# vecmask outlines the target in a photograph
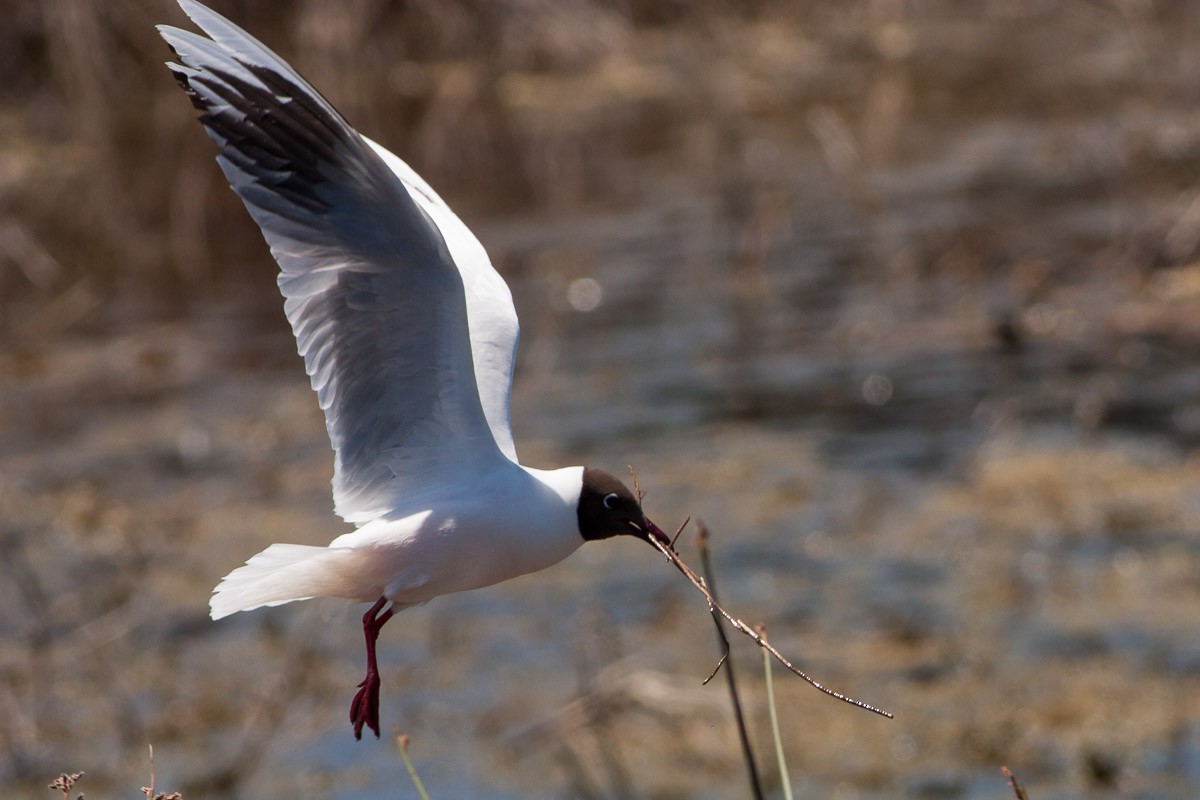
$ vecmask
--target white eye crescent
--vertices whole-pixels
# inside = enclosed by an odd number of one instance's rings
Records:
[[[603,499],[603,503],[606,509],[610,509],[611,510],[616,508],[619,498],[616,493],[609,493]]]

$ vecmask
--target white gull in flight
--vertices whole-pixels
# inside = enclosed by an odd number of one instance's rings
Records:
[[[179,60],[168,65],[198,110],[206,131],[218,148],[217,162],[261,230],[281,271],[278,278],[285,309],[321,408],[335,455],[333,494],[336,513],[357,528],[323,547],[275,543],[223,578],[210,601],[214,620],[236,612],[322,596],[374,603],[363,617],[368,669],[350,708],[356,738],[366,725],[379,736],[379,677],[374,645],[381,629],[395,612],[445,594],[483,587],[554,565],[586,542],[626,534],[666,542],[666,537],[643,513],[638,499],[620,480],[603,471],[577,466],[546,471],[519,464],[510,428],[509,405],[519,326],[509,291],[476,238],[425,181],[395,155],[355,131],[334,108],[284,61],[236,25],[197,2],[179,0],[181,7],[208,37],[169,26],[158,29]]]

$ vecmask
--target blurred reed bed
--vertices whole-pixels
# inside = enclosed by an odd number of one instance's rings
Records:
[[[937,143],[936,128],[960,120],[998,120],[977,132],[975,148],[944,151],[968,174],[964,203],[979,192],[1018,225],[1034,211],[1005,205],[1003,198],[1030,200],[1019,181],[1057,184],[1034,201],[1054,204],[1081,194],[1182,193],[1178,203],[1141,226],[1129,219],[1112,222],[1141,261],[1187,263],[1200,243],[1200,205],[1191,201],[1198,133],[1172,111],[1197,95],[1192,47],[1200,16],[1188,4],[985,2],[966,10],[950,0],[914,4],[877,0],[827,4],[766,0],[692,3],[643,0],[345,0],[335,3],[285,1],[213,3],[294,62],[362,130],[405,157],[470,218],[626,205],[671,183],[668,174],[684,172],[723,200],[717,215],[733,239],[742,317],[762,288],[753,265],[781,225],[830,192],[868,225],[861,258],[911,273],[914,259],[982,272],[1013,268],[1038,245],[983,222],[959,225],[923,247],[898,247],[885,212],[901,199],[889,181],[937,181],[936,173],[908,176],[898,168]],[[256,235],[212,166],[210,145],[197,131],[161,63],[168,56],[150,23],[188,24],[170,0],[83,0],[64,4],[11,0],[0,46],[0,335],[32,336],[114,316],[173,314],[196,303],[269,293]],[[796,187],[777,151],[797,144],[822,154],[826,185]],[[1109,126],[1069,129],[1115,91],[1124,92]],[[1023,155],[1046,175],[1023,175],[996,146],[1021,148],[1023,139],[1039,153]],[[1035,129],[1059,124],[1067,128],[1046,140]],[[1027,265],[1014,282],[1038,280]]]
[[[619,174],[611,170],[614,159],[665,146],[694,103],[686,63],[671,67],[661,45],[647,53],[641,48],[661,32],[702,31],[761,13],[769,2],[736,6],[585,0],[415,0],[403,3],[364,0],[212,3],[215,7],[262,38],[296,64],[361,130],[389,144],[465,210],[508,214],[620,195]],[[153,31],[152,23],[189,24],[170,0],[88,0],[55,4],[16,0],[9,5],[0,41],[0,134],[4,141],[0,163],[0,330],[10,335],[63,330],[106,309],[175,313],[193,302],[259,291],[270,282],[244,277],[249,257],[261,264],[255,235],[211,164],[211,146],[197,131],[162,62],[170,55]]]

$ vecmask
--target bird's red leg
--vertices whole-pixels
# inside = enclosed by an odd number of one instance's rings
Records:
[[[379,722],[379,699],[380,681],[375,649],[376,641],[383,626],[394,615],[394,608],[383,609],[389,602],[386,597],[382,597],[363,615],[363,626],[367,657],[367,671],[365,679],[358,685],[358,691],[352,701],[350,712],[350,720],[354,727],[355,738],[360,740],[363,727],[369,727],[374,733],[377,739],[380,735]]]

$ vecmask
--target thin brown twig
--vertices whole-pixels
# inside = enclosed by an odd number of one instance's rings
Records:
[[[705,686],[714,679],[729,658],[729,651],[728,642],[726,638],[725,643],[725,649],[721,657],[708,676],[703,680],[701,685]],[[714,619],[719,619],[715,614],[714,615]]]
[[[690,516],[684,519],[673,536],[671,542],[670,546],[673,551],[675,549],[675,545],[683,531],[690,521]]]
[[[704,595],[710,606],[710,611],[718,614],[737,630],[750,638],[769,653],[786,668],[819,691],[841,701],[890,719],[895,717],[890,712],[843,694],[824,685],[793,665],[786,657],[739,619],[733,616],[721,606],[717,602],[703,581],[680,557],[677,553],[655,537],[651,536],[646,539],[655,547]]]
[[[142,787],[142,790],[148,800],[154,800],[156,784],[156,773],[153,744],[148,745],[149,754],[150,784],[148,787]]]
[[[634,492],[640,505],[644,497],[644,493],[642,492],[636,472],[630,463],[627,468],[631,476],[634,486]]]
[[[1010,786],[1013,790],[1016,800],[1029,800],[1028,796],[1024,788],[1017,779],[1013,772],[1006,766],[1002,766],[1001,769],[1002,772],[1008,780]]]
[[[729,660],[730,644],[721,618],[714,608],[717,595],[717,590],[713,572],[708,544],[708,528],[702,521],[698,519],[696,540],[707,588],[713,599],[710,609],[722,651],[722,656],[713,672],[705,682],[706,684],[720,669],[722,664],[726,664],[725,676],[738,732],[743,758],[751,785],[753,796],[761,800],[764,796],[757,765],[746,725],[738,690],[733,662]]]
[[[148,800],[182,800],[182,795],[178,792],[173,792],[169,794],[156,791],[156,772],[153,745],[149,746],[150,786],[141,788]]]

